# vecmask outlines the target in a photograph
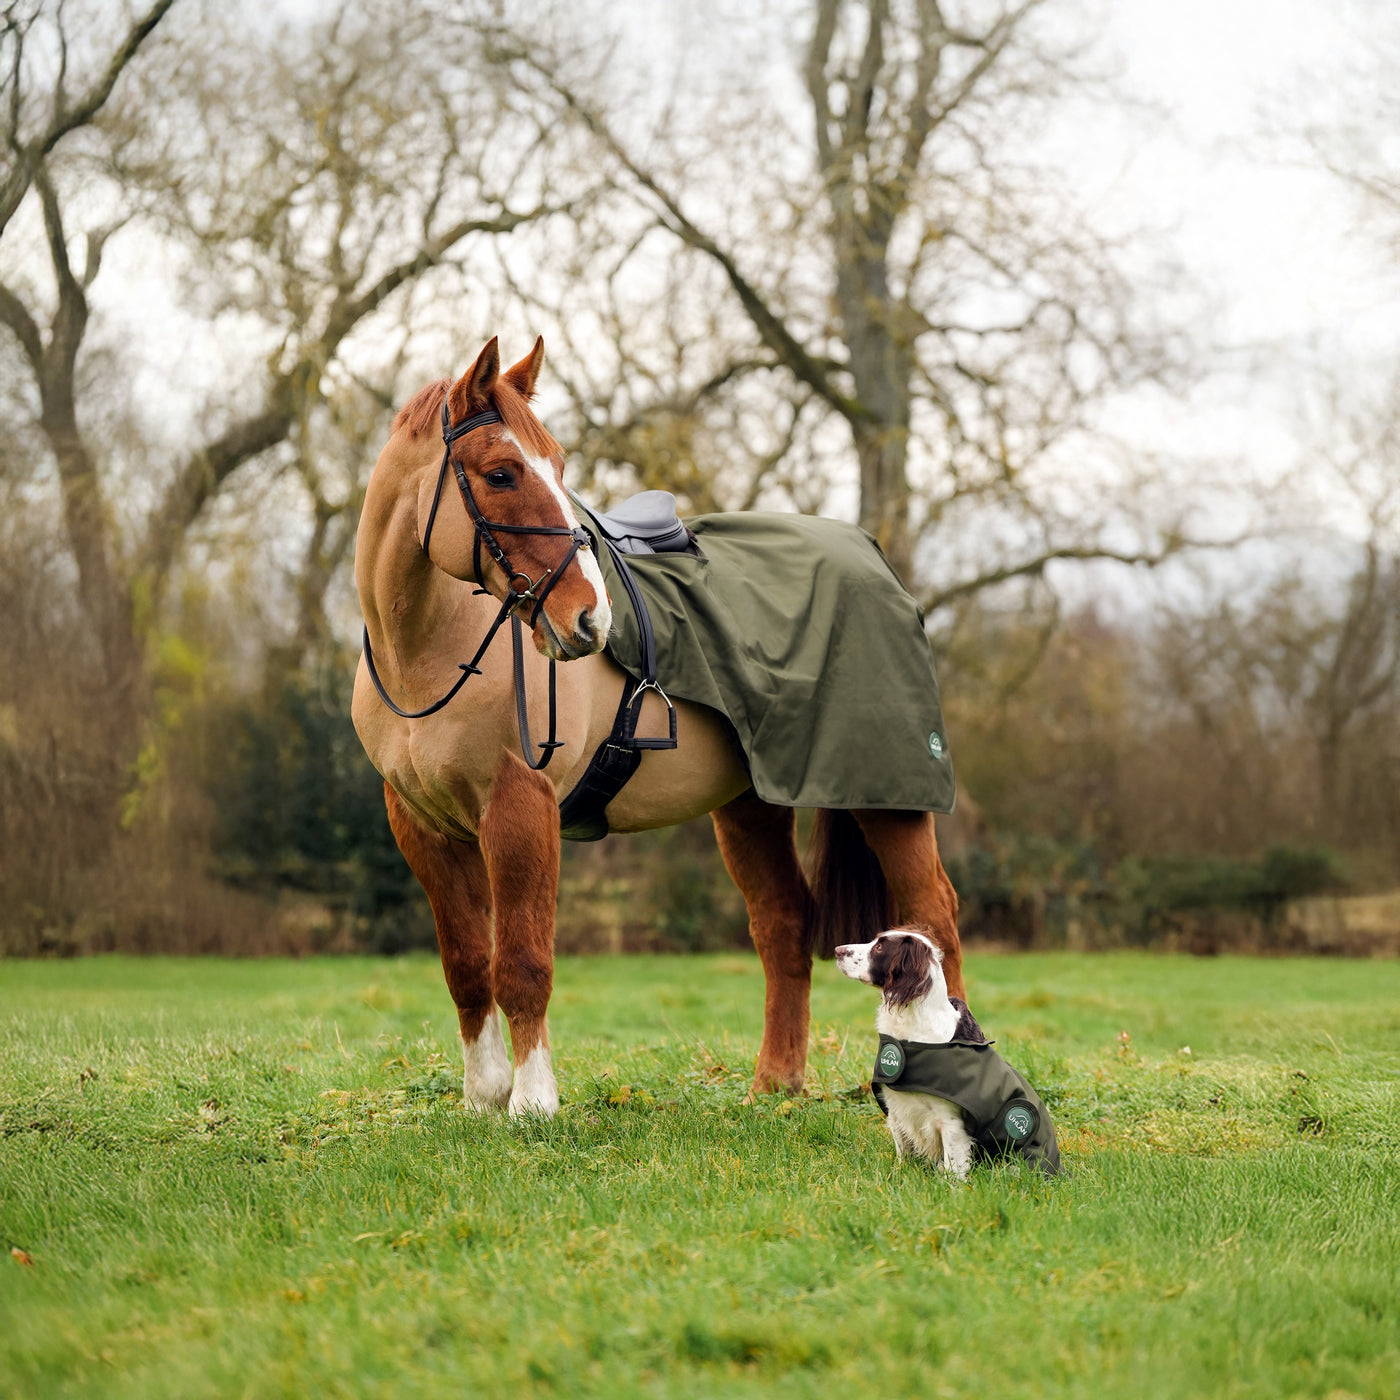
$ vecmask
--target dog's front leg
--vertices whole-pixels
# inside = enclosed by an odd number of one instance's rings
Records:
[[[896,1119],[892,1113],[887,1119],[887,1125],[894,1143],[897,1161],[902,1163],[905,1157],[914,1150],[915,1145],[913,1140],[904,1127]]]
[[[961,1180],[966,1180],[972,1165],[973,1141],[962,1122],[956,1119],[944,1120],[941,1126],[942,1148],[942,1166]]]

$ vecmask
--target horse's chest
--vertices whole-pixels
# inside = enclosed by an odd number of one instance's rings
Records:
[[[455,839],[475,839],[490,787],[489,755],[484,746],[472,744],[470,735],[457,732],[460,727],[439,722],[431,727],[400,722],[375,725],[373,734],[360,733],[368,755],[385,780],[425,824]]]
[[[460,839],[475,838],[492,784],[491,758],[495,756],[472,744],[470,735],[457,735],[453,741],[443,726],[430,733],[411,733],[397,748],[393,773],[385,776],[405,800],[438,829]]]

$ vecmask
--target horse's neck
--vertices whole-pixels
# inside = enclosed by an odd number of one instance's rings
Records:
[[[461,644],[465,634],[484,634],[498,606],[491,598],[471,598],[472,583],[462,582],[439,570],[424,554],[417,534],[417,496],[412,482],[406,482],[404,490],[390,499],[367,500],[357,543],[356,577],[363,615],[377,663],[402,682],[408,676],[455,668],[455,660],[446,653],[445,644]]]

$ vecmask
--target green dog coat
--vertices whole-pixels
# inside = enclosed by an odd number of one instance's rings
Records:
[[[944,1043],[928,1043],[897,1040],[881,1033],[871,1085],[883,1113],[889,1114],[882,1091],[886,1088],[930,1094],[957,1104],[980,1157],[996,1157],[1015,1152],[1034,1163],[1049,1176],[1062,1170],[1053,1124],[1045,1106],[1029,1082],[992,1048],[992,1042],[957,1039]]]

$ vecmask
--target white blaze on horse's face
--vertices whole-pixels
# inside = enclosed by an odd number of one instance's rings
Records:
[[[564,660],[601,651],[605,645],[612,623],[610,602],[598,561],[591,550],[580,550],[574,560],[587,584],[592,588],[593,600],[576,609],[562,630],[549,616],[553,593],[547,598],[539,620],[547,624],[546,649],[547,654],[558,648],[558,659]],[[500,441],[508,444],[519,453],[526,466],[547,489],[559,508],[565,525],[572,529],[580,525],[579,519],[557,478],[553,461],[528,452],[509,429],[501,431]]]

